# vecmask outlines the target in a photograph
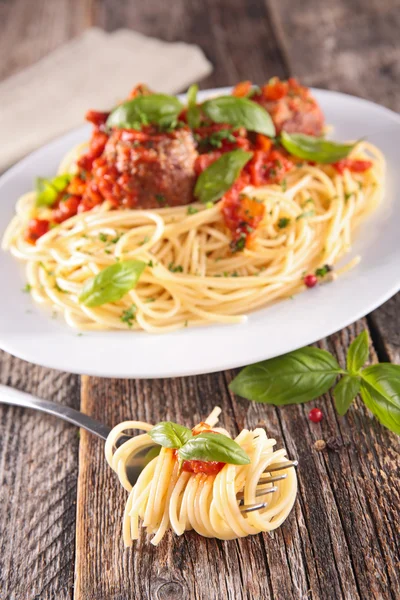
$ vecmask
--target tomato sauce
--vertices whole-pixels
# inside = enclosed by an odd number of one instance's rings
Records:
[[[185,460],[181,464],[181,470],[187,472],[198,474],[198,473],[202,473],[208,475],[214,475],[218,474],[225,465],[225,463],[216,461]],[[197,435],[204,432],[213,433],[217,435],[222,435],[217,432],[214,432],[208,424],[202,422],[192,429],[193,435]],[[175,451],[175,455],[177,456],[177,451]]]
[[[163,130],[153,125],[142,125],[140,130],[126,129],[108,129],[106,123],[110,113],[91,110],[86,113],[86,119],[94,126],[87,152],[77,162],[79,172],[59,194],[53,206],[50,220],[35,219],[27,226],[26,239],[32,244],[54,224],[61,223],[77,214],[88,211],[107,200],[113,208],[155,208],[155,197],[160,207],[187,204],[194,200],[193,191],[196,179],[203,171],[225,153],[237,149],[253,152],[253,157],[243,169],[238,179],[222,199],[221,208],[225,223],[232,236],[232,251],[239,251],[250,244],[255,230],[261,223],[265,212],[264,205],[242,193],[246,185],[258,186],[281,183],[297,159],[291,159],[284,149],[277,147],[275,141],[264,135],[251,132],[242,127],[236,129],[230,124],[210,122],[203,113],[200,126],[191,131],[186,122],[187,113],[185,108],[178,118],[178,127],[174,130]],[[249,98],[267,108],[279,132],[278,123],[294,123],[296,127],[310,126],[310,118],[319,117],[319,109],[308,88],[301,86],[294,78],[284,82],[275,77],[261,88],[253,87],[250,81],[240,82],[231,93],[238,98]],[[353,161],[346,159],[333,165],[340,172],[347,168],[360,173],[371,165],[370,161]],[[134,87],[128,99],[153,93],[142,84]],[[299,115],[305,118],[300,124]]]
[[[332,165],[336,170],[339,174],[343,174],[346,169],[356,173],[359,172],[364,172],[372,167],[372,161],[346,158],[344,158],[337,162]]]

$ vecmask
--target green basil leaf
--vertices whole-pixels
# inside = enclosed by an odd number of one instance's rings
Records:
[[[202,105],[203,112],[214,122],[219,123],[230,124],[237,128],[243,127],[250,131],[252,131],[266,135],[270,137],[275,137],[276,133],[274,124],[270,115],[263,107],[247,98],[241,98],[233,96],[222,96],[205,101]]]
[[[207,432],[194,436],[181,447],[178,453],[181,460],[216,461],[231,464],[243,465],[250,463],[250,459],[247,454],[236,442],[224,435]]]
[[[141,125],[150,123],[159,125],[163,127],[168,127],[175,123],[179,114],[182,110],[183,106],[176,97],[162,94],[150,94],[152,95],[139,96],[120,105],[113,110],[109,116],[106,123],[107,127],[140,129]]]
[[[215,202],[221,198],[232,186],[239,176],[242,169],[252,157],[253,153],[239,149],[225,153],[218,159],[203,171],[198,178],[195,187],[194,194],[202,203]]]
[[[356,144],[345,144],[337,143],[327,140],[322,137],[316,137],[298,133],[290,134],[282,130],[280,141],[282,145],[291,155],[307,160],[314,161],[317,163],[333,163],[347,157]]]
[[[345,375],[338,383],[334,389],[333,393],[335,404],[336,409],[339,415],[344,416],[348,409],[360,390],[361,383],[359,378],[348,375]]]
[[[396,365],[389,363],[383,363],[366,367],[360,374],[362,379],[361,386],[361,396],[366,405],[382,424],[392,431],[400,435],[400,365]]]
[[[192,129],[199,127],[201,118],[201,110],[197,105],[197,101],[198,85],[193,83],[188,90],[187,95],[187,119],[189,127]]]
[[[55,202],[60,192],[64,190],[72,179],[72,174],[63,174],[57,176],[51,180],[39,177],[37,177],[35,181],[36,201],[36,206],[47,206],[51,207]]]
[[[368,334],[366,330],[365,330],[359,334],[351,344],[348,350],[346,362],[347,364],[347,369],[352,373],[356,373],[363,367],[365,363],[368,359],[369,353],[369,341]]]
[[[193,436],[192,431],[188,428],[172,422],[169,421],[165,422],[161,422],[154,426],[148,433],[152,440],[163,447],[176,449],[180,448],[190,440]]]
[[[79,302],[89,307],[96,307],[104,304],[118,301],[129,291],[135,287],[142,273],[146,266],[146,263],[136,260],[126,260],[128,261],[118,262],[102,270],[94,277],[86,281],[79,296]]]
[[[245,367],[231,383],[229,387],[231,391],[243,397],[257,402],[271,404],[275,406],[307,402],[316,398],[328,391],[333,384],[337,376],[343,372],[335,359],[330,353],[315,347],[305,347],[281,356],[267,360]]]

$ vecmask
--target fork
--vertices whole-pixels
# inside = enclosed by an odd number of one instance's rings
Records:
[[[111,428],[87,415],[70,407],[46,400],[41,399],[32,395],[4,385],[0,385],[0,403],[34,409],[55,416],[84,429],[97,436],[105,441],[111,431]],[[287,474],[281,474],[271,477],[270,473],[297,467],[298,461],[294,460],[280,463],[275,463],[269,466],[262,476],[257,487],[256,496],[262,496],[276,492],[279,488],[276,486],[269,487],[271,484],[286,478]],[[143,456],[143,465],[138,467],[136,454],[135,459],[135,464],[130,464],[127,460],[126,471],[128,479],[132,486],[135,484],[141,471],[146,464]],[[261,502],[257,504],[245,505],[243,492],[238,492],[237,497],[240,509],[244,513],[262,509],[267,506],[268,502]],[[132,438],[122,433],[115,444],[119,447],[125,442]],[[145,451],[148,452],[148,446]]]

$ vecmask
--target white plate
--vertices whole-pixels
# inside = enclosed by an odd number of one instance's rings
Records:
[[[141,332],[86,332],[81,336],[67,326],[59,316],[55,321],[49,313],[35,305],[29,295],[21,292],[25,283],[24,268],[9,254],[1,253],[0,334],[0,347],[20,358],[45,366],[81,374],[129,378],[150,378],[180,376],[211,372],[244,365],[282,354],[311,343],[335,332],[365,315],[387,300],[400,289],[400,199],[398,191],[400,187],[399,151],[400,145],[400,117],[389,110],[364,100],[335,92],[314,90],[329,123],[334,125],[336,139],[345,140],[366,137],[383,151],[388,163],[387,191],[382,206],[357,229],[352,255],[362,254],[360,265],[331,285],[322,286],[249,315],[246,323],[238,325],[214,325],[158,335]],[[90,128],[86,126],[69,133],[38,150],[9,170],[0,180],[0,230],[1,236],[14,213],[15,202],[20,195],[31,189],[34,178],[38,175],[51,177],[63,156],[72,146],[88,138]],[[225,90],[210,90],[201,94],[203,98]]]

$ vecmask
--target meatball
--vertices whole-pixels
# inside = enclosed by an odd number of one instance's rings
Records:
[[[106,145],[104,155],[109,165],[115,167],[128,182],[129,189],[134,194],[136,207],[146,209],[185,205],[193,201],[193,193],[196,177],[194,166],[198,155],[192,133],[187,128],[165,133],[152,133],[128,130],[115,130]]]
[[[324,116],[317,102],[310,92],[309,88],[302,86],[294,79],[290,79],[286,82],[273,78],[269,83],[262,88],[262,93],[253,99],[263,106],[269,113],[273,120],[278,133],[283,130],[289,133],[301,133],[313,136],[322,136],[324,127]]]

